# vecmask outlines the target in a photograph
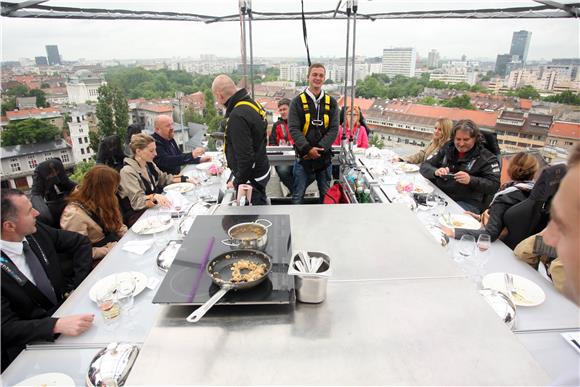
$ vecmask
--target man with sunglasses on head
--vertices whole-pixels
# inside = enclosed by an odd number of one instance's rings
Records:
[[[332,175],[331,159],[332,155],[332,145],[338,134],[339,112],[337,101],[322,90],[325,79],[325,68],[322,64],[316,63],[310,66],[308,72],[308,87],[300,94],[291,101],[288,122],[290,133],[293,140],[297,158],[294,163],[293,174],[294,178],[292,194],[292,204],[298,204],[302,203],[306,188],[316,179],[321,203],[330,186]]]

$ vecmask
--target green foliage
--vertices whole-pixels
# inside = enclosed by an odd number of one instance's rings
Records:
[[[203,116],[195,112],[191,109],[188,108],[184,110],[183,118],[184,124],[186,124],[190,122],[195,123],[201,124],[205,123],[205,120]]]
[[[82,181],[87,172],[95,165],[95,160],[91,160],[86,162],[84,161],[80,162],[75,165],[73,173],[70,175],[70,179],[77,183],[77,184],[81,184]]]
[[[271,81],[275,81],[278,79],[280,72],[278,68],[274,67],[268,67],[264,72],[264,76],[263,81],[266,82]]]
[[[40,143],[51,141],[61,137],[61,129],[45,121],[36,119],[25,119],[27,120],[22,120],[10,122],[1,133],[2,146],[23,145],[25,144]]]
[[[572,105],[576,105],[576,106],[580,105],[580,94],[576,93],[572,93],[574,92],[568,90],[556,95],[546,97],[543,99],[544,101],[553,102]]]
[[[44,91],[39,89],[33,89],[29,91],[27,96],[32,97],[36,97],[36,103],[38,107],[48,107],[49,105],[46,99],[46,95]]]
[[[478,84],[474,84],[476,85],[471,86],[469,90],[469,91],[474,92],[489,94],[489,90]]]
[[[18,85],[14,87],[9,89],[8,89],[3,97],[3,101],[1,109],[2,115],[4,115],[6,111],[10,111],[15,110],[17,106],[16,102],[16,98],[21,97],[36,97],[36,103],[38,107],[48,107],[49,105],[47,102],[45,92],[39,89],[34,89],[30,90],[24,85]]]
[[[96,153],[97,153],[99,148],[100,142],[100,137],[98,133],[93,131],[89,131],[89,141],[91,149]]]
[[[440,103],[439,99],[435,97],[431,96],[427,96],[418,101],[419,104],[432,106],[437,105]]]
[[[114,134],[117,134],[124,139],[129,120],[128,113],[128,105],[124,94],[118,87],[109,85],[102,85],[98,90],[98,100],[96,110],[96,115],[99,121],[98,126],[100,138]]]
[[[17,85],[17,86],[10,88],[6,91],[6,95],[8,96],[19,97],[24,97],[28,95],[28,89],[25,85],[21,84]]]
[[[373,133],[370,138],[369,141],[369,146],[374,146],[379,149],[383,149],[385,145],[384,142],[384,141],[379,134],[375,133]]]
[[[443,106],[448,107],[454,107],[458,108],[471,110],[475,110],[475,107],[471,104],[470,99],[468,95],[463,95],[459,96],[456,96],[448,100],[443,103]]]
[[[532,99],[540,99],[540,95],[536,89],[532,86],[531,85],[527,85],[517,89],[513,92],[508,93],[508,95],[515,95],[519,97],[519,98]]]
[[[7,96],[2,98],[2,103],[0,106],[0,115],[5,115],[7,111],[11,111],[15,110],[17,106],[16,101],[16,97],[9,97]]]
[[[356,94],[361,97],[368,98],[386,98],[388,99],[419,95],[428,83],[427,77],[415,78],[410,78],[400,75],[390,78],[386,75],[382,74],[374,74],[361,81],[357,82]]]
[[[50,87],[50,85],[48,83],[44,82],[43,82],[40,87],[41,87],[41,89],[51,88]]]

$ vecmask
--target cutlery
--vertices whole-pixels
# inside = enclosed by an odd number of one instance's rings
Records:
[[[513,281],[513,277],[510,273],[505,273],[504,275],[504,279],[506,286],[506,288],[509,293],[512,300],[514,300],[516,296],[520,299],[525,302],[530,302],[521,294],[516,291]]]

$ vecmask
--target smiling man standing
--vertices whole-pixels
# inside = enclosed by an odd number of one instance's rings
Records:
[[[288,122],[290,133],[293,140],[297,158],[294,163],[293,174],[294,178],[292,194],[292,204],[298,204],[302,203],[306,189],[316,178],[321,203],[330,186],[332,175],[331,159],[332,155],[331,147],[338,134],[339,112],[337,102],[322,90],[325,79],[325,67],[321,64],[317,63],[310,66],[308,72],[308,88],[292,100],[290,107]]]

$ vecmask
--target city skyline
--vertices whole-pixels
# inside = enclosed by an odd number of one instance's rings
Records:
[[[197,57],[201,54],[213,54],[224,57],[240,57],[239,23],[231,22],[208,24],[190,22],[110,20],[62,20],[2,18],[2,61],[43,56],[46,45],[57,45],[64,61],[82,58],[89,60],[117,60],[183,57]],[[414,47],[421,58],[426,58],[430,49],[436,49],[443,58],[457,58],[465,55],[471,59],[495,60],[497,54],[509,52],[513,31],[525,30],[533,32],[527,61],[579,56],[579,22],[574,19],[510,19],[492,20],[430,19],[410,20],[377,20],[373,22],[361,20],[357,23],[357,54],[369,57],[380,57],[384,48]],[[254,57],[306,57],[300,20],[287,21],[261,21],[252,23]],[[346,21],[307,20],[308,38],[311,56],[322,57],[342,57],[345,53]],[[129,9],[151,9],[159,3],[146,3],[139,8],[137,3],[119,3],[114,7]],[[203,2],[196,3],[201,14],[211,9]],[[216,2],[235,10],[234,0]],[[456,1],[451,4],[455,9],[466,3]],[[169,4],[165,10],[174,10]],[[416,7],[418,2],[409,2]]]

